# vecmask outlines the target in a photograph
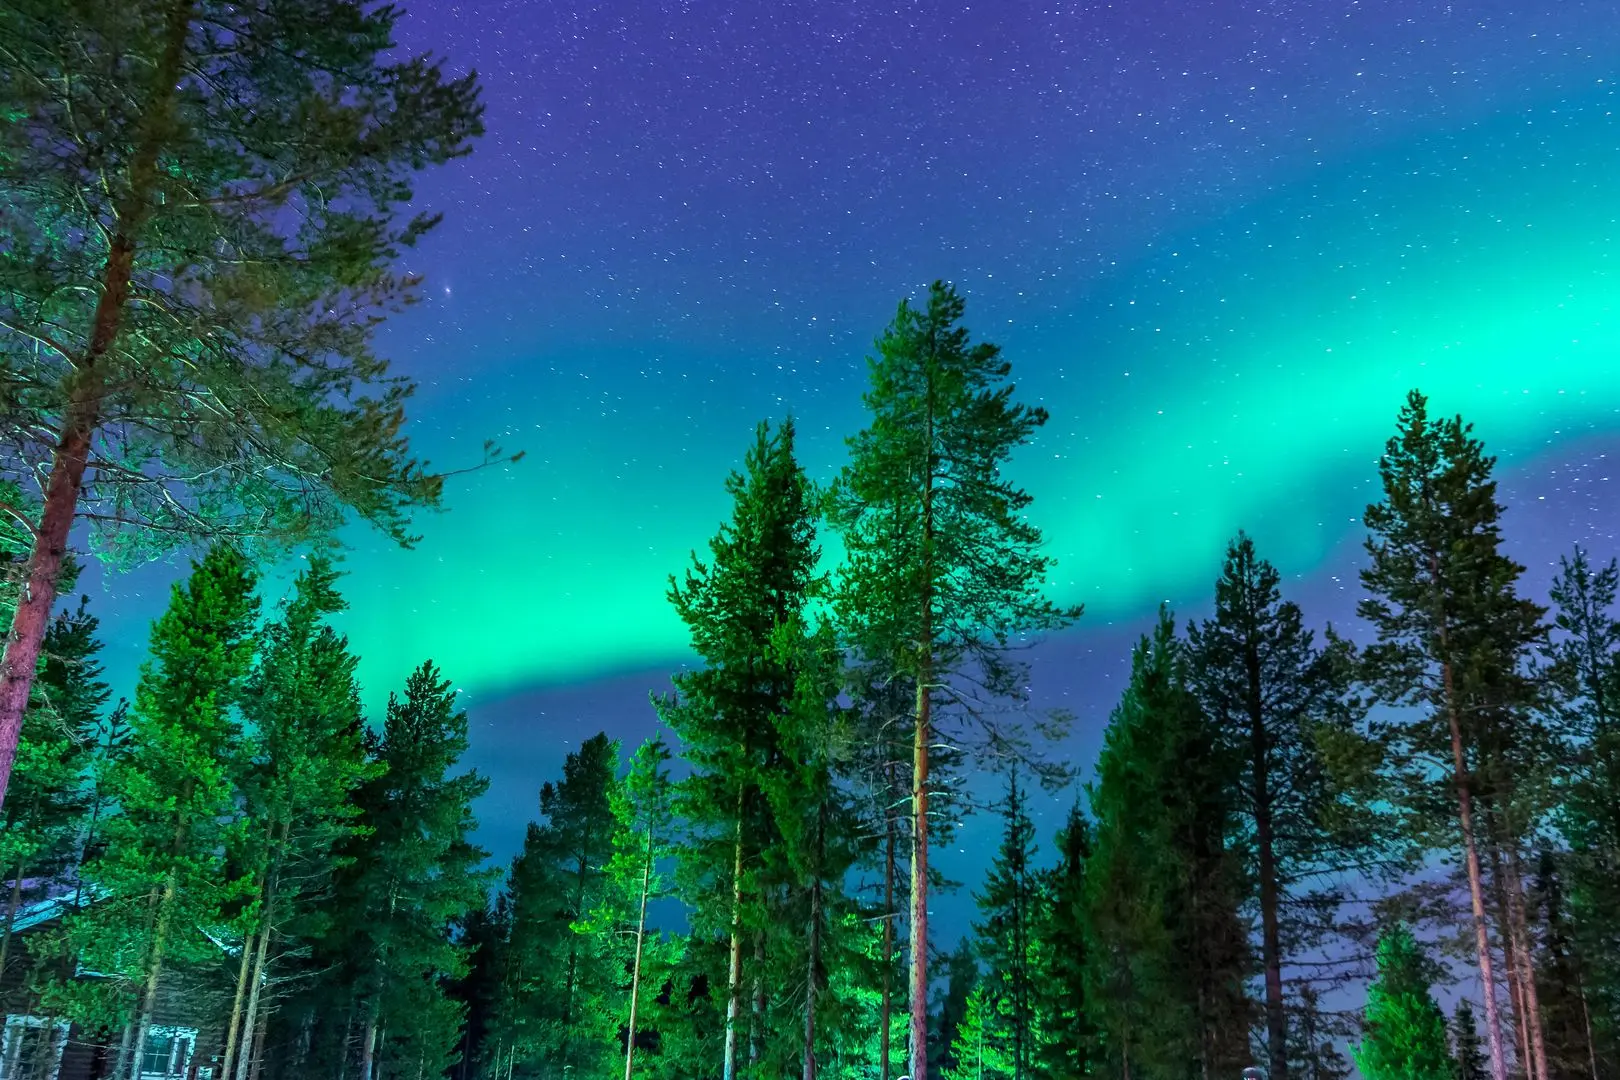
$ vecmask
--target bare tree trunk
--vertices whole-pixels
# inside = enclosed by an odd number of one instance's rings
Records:
[[[240,1041],[241,1028],[248,976],[252,966],[252,958],[257,931],[250,933],[244,938],[230,1017],[226,1033],[226,1039],[221,1061],[220,1078],[226,1080],[234,1074],[233,1064]]]
[[[649,822],[646,839],[632,974],[632,982],[628,1015],[625,1064],[625,1080],[632,1080],[634,1050],[646,922],[646,915],[654,855],[652,827]]]
[[[148,956],[147,971],[136,1020],[133,1061],[130,1071],[130,1080],[139,1080],[142,1057],[151,1026],[163,967],[171,910],[176,890],[175,876],[171,871],[160,896],[157,918],[152,945]]]
[[[722,1079],[735,1080],[736,1075],[738,1024],[740,1010],[742,945],[741,934],[743,826],[744,793],[739,789],[737,801],[737,815],[733,869],[732,921],[729,948],[726,1019]]]
[[[260,1080],[261,1074],[265,1059],[263,1048],[267,1039],[269,1016],[268,1012],[262,1012],[253,1033],[253,1051],[250,1062],[249,1080]]]
[[[1502,861],[1500,844],[1493,843],[1490,848],[1490,858],[1492,863],[1491,884],[1496,907],[1510,1006],[1513,1014],[1516,1043],[1516,1060],[1525,1072],[1525,1080],[1537,1080],[1532,1067],[1527,1011],[1516,947],[1517,938],[1513,931],[1509,902],[1507,880]],[[1492,808],[1487,804],[1482,807],[1487,833],[1494,838],[1499,834],[1498,822]]]
[[[1449,660],[1442,664],[1446,711],[1450,737],[1461,830],[1465,855],[1475,933],[1476,955],[1484,988],[1483,1001],[1493,1080],[1508,1080],[1487,923],[1481,866],[1473,814],[1473,800],[1456,703],[1452,668]],[[1442,623],[1441,640],[1444,648],[1445,634]]]
[[[267,953],[273,929],[274,903],[274,883],[267,886],[263,926],[259,935],[250,983],[242,1044],[237,1058],[235,1074],[236,1080],[247,1080],[250,1063],[255,1063],[263,1056],[258,1036],[254,1034],[258,1026],[268,1022],[268,1011],[261,1012],[261,1004]],[[221,1080],[230,1080],[223,1073]]]
[[[1542,1019],[1540,1013],[1539,996],[1524,900],[1524,889],[1520,866],[1521,862],[1516,842],[1507,838],[1506,862],[1510,929],[1516,940],[1516,952],[1529,1039],[1529,1047],[1536,1080],[1550,1080]]]
[[[892,766],[885,763],[885,855],[883,951],[880,1046],[880,1080],[891,1080],[891,1043],[895,924],[898,914],[895,908],[895,885],[897,852],[896,819],[893,811],[894,783]]]
[[[913,746],[911,887],[909,941],[910,978],[909,983],[909,1070],[911,1080],[927,1080],[928,928],[928,788],[931,730],[931,699],[929,687],[932,673],[926,661],[918,678]],[[927,646],[931,647],[931,631],[925,631]]]
[[[154,72],[151,94],[140,121],[135,153],[131,159],[129,200],[119,208],[85,352],[74,361],[38,527],[35,532],[0,664],[0,805],[4,802],[33,682],[95,434],[100,424],[105,389],[98,364],[116,341],[128,301],[138,233],[150,211],[157,180],[159,152],[171,136],[172,120],[192,17],[192,0],[174,0],[169,4],[164,51]]]
[[[374,1064],[375,1048],[377,1037],[377,1017],[374,1009],[368,1013],[362,1045],[361,1071],[359,1080],[372,1080]]]

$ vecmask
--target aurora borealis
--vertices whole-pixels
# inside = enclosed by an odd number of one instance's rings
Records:
[[[384,349],[421,382],[413,437],[439,466],[463,465],[487,436],[528,454],[518,466],[456,481],[447,515],[424,518],[419,549],[393,552],[358,533],[345,589],[356,607],[346,623],[374,696],[429,655],[470,694],[476,754],[503,760],[493,799],[527,813],[533,785],[582,734],[650,727],[646,679],[598,681],[680,664],[683,631],[663,599],[664,580],[710,537],[727,504],[721,485],[756,421],[794,411],[812,472],[830,479],[859,420],[865,351],[900,299],[940,276],[963,287],[974,332],[1003,345],[1024,397],[1044,403],[1054,419],[1016,465],[1059,562],[1057,599],[1087,603],[1087,618],[1048,654],[1086,653],[1113,624],[1135,624],[1161,600],[1199,608],[1228,537],[1241,526],[1306,590],[1353,571],[1355,524],[1404,391],[1421,385],[1440,410],[1464,412],[1509,466],[1515,493],[1551,488],[1613,445],[1620,398],[1620,98],[1620,13],[1604,3],[1199,2],[601,0],[409,0],[406,47],[438,49],[484,78],[489,137],[419,194],[447,218],[410,263],[427,274],[426,302],[387,329]],[[119,601],[107,622],[112,668],[140,652],[167,567],[104,583]],[[1515,502],[1512,517],[1534,569],[1573,537],[1559,528],[1539,547],[1535,506]],[[1576,530],[1605,559],[1612,511],[1598,505]],[[1105,692],[1079,718],[1093,733],[1106,719]],[[579,700],[615,715],[576,715]]]

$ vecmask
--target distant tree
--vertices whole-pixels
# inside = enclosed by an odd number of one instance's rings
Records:
[[[878,356],[869,362],[868,426],[850,440],[851,459],[835,489],[831,513],[847,550],[836,597],[840,623],[860,656],[913,686],[910,834],[910,1077],[927,1080],[930,767],[936,742],[949,742],[947,711],[934,709],[947,684],[961,691],[975,681],[987,699],[1017,699],[1022,683],[1005,647],[1016,636],[1064,626],[1080,611],[1054,607],[1041,593],[1051,560],[1040,554],[1041,535],[1022,513],[1032,499],[1001,472],[1010,455],[1047,421],[1045,410],[1013,403],[1008,366],[994,345],[972,342],[961,322],[965,304],[955,289],[936,281],[923,309],[904,302],[878,344]],[[995,724],[976,733],[1006,753],[1023,752],[1021,731]],[[991,713],[977,708],[967,712],[982,719]]]
[[[1369,988],[1365,1019],[1366,1035],[1354,1049],[1355,1061],[1363,1080],[1449,1080],[1455,1067],[1448,1051],[1444,1017],[1430,992],[1429,964],[1407,928],[1397,925],[1386,930],[1378,943],[1378,976]]]
[[[1216,730],[1225,757],[1232,762],[1233,807],[1243,826],[1234,836],[1259,913],[1269,1080],[1289,1080],[1288,1023],[1284,978],[1289,949],[1306,949],[1331,917],[1337,896],[1316,882],[1362,867],[1361,838],[1330,829],[1335,792],[1319,751],[1317,729],[1332,722],[1349,689],[1345,666],[1316,645],[1297,605],[1281,598],[1277,569],[1257,555],[1252,540],[1241,533],[1229,544],[1223,573],[1216,585],[1214,617],[1189,626],[1188,682]]]
[[[152,627],[150,655],[141,672],[130,717],[131,747],[112,765],[105,782],[120,811],[99,824],[104,846],[82,872],[98,901],[70,914],[57,948],[83,966],[106,977],[95,983],[68,979],[45,990],[49,1010],[92,1028],[124,1027],[122,1068],[138,1072],[138,1065],[166,977],[177,970],[217,964],[220,949],[208,932],[224,927],[226,910],[246,888],[229,870],[223,856],[236,816],[242,730],[237,707],[255,654],[253,576],[239,554],[216,546],[173,591],[168,609]]]
[[[1300,1080],[1348,1080],[1352,1073],[1350,1064],[1336,1043],[1337,1026],[1322,1008],[1315,988],[1307,983],[1299,988],[1297,1000],[1289,1010],[1291,1044],[1290,1059],[1290,1074]]]
[[[981,919],[974,925],[977,949],[985,969],[979,984],[999,1017],[1012,1080],[1024,1080],[1032,1074],[1032,1063],[1038,1051],[1037,1034],[1040,1028],[1037,1005],[1035,929],[1045,920],[1035,865],[1034,826],[1028,815],[1026,793],[1019,786],[1016,766],[1009,774],[1006,796],[1001,805],[1002,841],[981,889],[975,896]]]
[[[1013,1075],[1013,1064],[1007,1051],[1006,1034],[1003,1027],[1004,1014],[982,981],[969,994],[964,1015],[956,1031],[950,1054],[954,1066],[942,1074],[945,1080],[1009,1080]]]
[[[1485,1080],[1487,1073],[1487,1059],[1479,1035],[1471,1003],[1466,998],[1459,1001],[1454,1012],[1451,1028],[1452,1080]]]
[[[1542,610],[1513,591],[1523,568],[1501,553],[1500,514],[1492,472],[1494,463],[1460,417],[1431,421],[1425,397],[1413,390],[1379,464],[1384,499],[1365,509],[1371,565],[1361,573],[1368,596],[1357,609],[1379,636],[1364,652],[1365,676],[1381,701],[1424,708],[1393,729],[1403,754],[1425,762],[1424,773],[1444,775],[1453,799],[1454,816],[1437,813],[1443,804],[1430,785],[1410,784],[1419,816],[1434,843],[1447,847],[1460,840],[1472,907],[1476,958],[1484,985],[1495,986],[1482,858],[1496,852],[1504,869],[1504,943],[1516,956],[1505,974],[1522,1001],[1540,1076],[1545,1074],[1535,982],[1527,946],[1518,847],[1534,821],[1515,804],[1520,791],[1532,791],[1539,764],[1521,760],[1527,709],[1535,697],[1525,667],[1531,647],[1543,636]],[[1508,1080],[1496,997],[1485,994],[1485,1024],[1494,1080]]]
[[[1179,869],[1171,845],[1170,824],[1159,808],[1165,755],[1187,706],[1176,669],[1173,623],[1163,613],[1154,634],[1137,643],[1132,655],[1130,680],[1109,721],[1087,798],[1096,817],[1095,843],[1086,874],[1086,931],[1084,995],[1099,1036],[1100,1068],[1118,1076],[1147,1077],[1175,1075],[1173,1063],[1194,1059],[1190,1009],[1179,985],[1168,917]]]
[[[1076,802],[1057,836],[1058,862],[1039,878],[1043,894],[1040,918],[1035,927],[1035,1004],[1043,1030],[1037,1053],[1038,1074],[1050,1080],[1079,1080],[1090,1075],[1097,1037],[1085,987],[1088,935],[1087,876],[1092,853],[1092,826]]]
[[[561,782],[543,784],[538,801],[543,821],[531,825],[508,879],[507,896],[510,911],[505,984],[495,1011],[494,1030],[520,1070],[542,1074],[601,1073],[609,1067],[620,1020],[618,994],[622,953],[609,934],[591,933],[593,920],[619,923],[624,913],[622,898],[612,894],[612,862],[616,852],[619,746],[602,733],[590,737],[566,757]]]
[[[221,1070],[221,1077],[247,1080],[253,1060],[267,1051],[255,1042],[276,1006],[275,988],[310,974],[303,958],[326,932],[335,876],[344,862],[342,853],[360,829],[356,792],[379,768],[367,757],[356,670],[358,659],[328,620],[348,607],[336,589],[338,574],[327,560],[316,557],[298,578],[293,596],[263,635],[259,662],[245,688],[243,711],[248,724],[248,763],[240,779],[246,820],[236,848],[241,872],[251,879],[253,894],[239,921],[243,936]]]
[[[936,1029],[931,1039],[931,1046],[936,1054],[930,1066],[936,1073],[949,1074],[958,1065],[952,1056],[960,1026],[965,1019],[969,996],[980,979],[978,964],[972,939],[964,937],[952,951],[943,958],[944,989],[938,1005],[933,1011],[936,1022]]]
[[[442,1074],[459,1042],[465,1009],[448,994],[448,983],[466,976],[468,950],[455,931],[485,904],[489,873],[478,869],[488,855],[469,840],[476,826],[470,804],[487,789],[488,781],[474,771],[455,772],[467,745],[467,715],[455,706],[455,693],[431,663],[424,663],[409,676],[403,696],[390,695],[382,735],[371,737],[370,754],[382,769],[357,792],[363,830],[350,841],[334,898],[335,916],[322,951],[358,1022],[359,1080],[402,1080]],[[337,1033],[346,1045],[352,1032],[344,1028]]]
[[[411,456],[400,429],[411,383],[390,375],[371,345],[379,317],[412,300],[416,281],[389,268],[438,219],[409,212],[412,174],[461,155],[482,126],[474,79],[447,79],[430,59],[395,54],[397,6],[323,0],[245,4],[216,0],[161,0],[108,4],[19,0],[0,9],[0,44],[8,58],[0,85],[0,111],[12,119],[0,137],[0,283],[0,467],[10,475],[39,477],[39,511],[4,508],[32,533],[23,602],[16,607],[0,667],[0,802],[3,797],[74,521],[88,521],[116,558],[128,558],[199,541],[263,542],[272,550],[331,534],[351,512],[407,543],[411,507],[437,504],[442,481]]]
[[[1595,1054],[1611,1068],[1620,1057],[1620,890],[1620,623],[1614,613],[1620,570],[1614,561],[1596,568],[1580,548],[1562,560],[1551,590],[1556,635],[1547,649],[1554,696],[1554,719],[1564,740],[1567,763],[1556,824],[1570,846],[1564,865],[1571,953],[1577,958],[1584,1003],[1590,1015]]]
[[[1540,982],[1539,997],[1548,1062],[1553,1076],[1590,1076],[1596,1072],[1596,1058],[1589,1019],[1590,1013],[1581,961],[1575,947],[1563,881],[1564,858],[1545,845],[1539,854],[1537,873],[1530,893],[1540,942],[1535,965]]]
[[[794,455],[795,429],[790,419],[774,430],[762,423],[740,471],[726,480],[733,504],[731,517],[709,544],[709,562],[694,558],[682,581],[671,578],[669,598],[689,632],[701,666],[674,676],[674,694],[654,700],[661,719],[677,735],[692,772],[677,785],[677,808],[688,829],[677,856],[676,884],[691,913],[694,936],[723,936],[727,942],[726,962],[709,991],[723,1006],[722,1080],[736,1080],[741,1046],[755,1060],[764,1049],[766,940],[784,883],[761,880],[763,853],[781,840],[764,788],[763,778],[787,763],[780,746],[780,721],[792,710],[800,679],[789,654],[772,647],[778,628],[798,621],[817,589],[816,494]]]

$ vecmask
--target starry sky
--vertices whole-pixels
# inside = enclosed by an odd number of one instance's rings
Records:
[[[472,156],[423,180],[418,198],[447,219],[408,262],[426,276],[426,302],[385,329],[384,350],[420,382],[412,436],[437,465],[466,465],[487,437],[528,453],[518,466],[458,480],[417,550],[402,553],[355,533],[345,620],[373,703],[429,656],[466,692],[477,764],[495,779],[482,810],[486,845],[509,854],[564,753],[600,728],[633,743],[653,730],[647,698],[685,658],[684,636],[662,589],[728,511],[722,484],[758,420],[796,414],[806,466],[830,479],[860,418],[866,355],[900,299],[943,277],[962,288],[975,335],[1002,343],[1024,399],[1046,405],[1054,419],[1015,463],[1056,559],[1055,598],[1088,606],[1083,622],[1037,652],[1036,700],[1073,709],[1080,722],[1064,753],[1091,761],[1131,645],[1160,600],[1202,614],[1228,536],[1246,527],[1315,620],[1353,627],[1359,512],[1373,492],[1375,462],[1406,390],[1421,385],[1439,410],[1464,412],[1501,457],[1511,543],[1542,592],[1556,556],[1578,540],[1607,558],[1620,520],[1608,466],[1620,451],[1620,8],[1581,0],[1092,0],[458,0],[406,0],[400,43],[481,73],[489,131]],[[114,677],[129,678],[175,565],[95,577]],[[966,894],[944,901],[946,934],[966,928]],[[971,880],[977,859],[959,851],[946,872]]]

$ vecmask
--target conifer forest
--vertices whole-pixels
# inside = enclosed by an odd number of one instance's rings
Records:
[[[1133,524],[1112,561],[1057,559],[1056,532],[1121,529],[1109,499],[1060,484],[1057,461],[1097,455],[1110,475],[1139,467],[1103,405],[1100,361],[1055,368],[1009,312],[1023,309],[943,241],[858,310],[885,312],[832,349],[848,371],[794,397],[764,374],[695,365],[703,407],[669,389],[607,466],[721,511],[717,521],[607,495],[599,535],[548,498],[589,482],[593,450],[526,452],[551,424],[614,424],[662,358],[580,370],[516,409],[469,342],[488,331],[434,275],[453,233],[474,263],[584,229],[560,210],[471,239],[465,224],[510,186],[513,56],[555,54],[610,79],[596,42],[679,38],[698,3],[498,4],[513,36],[464,54],[491,5],[409,0],[0,0],[0,743],[0,1080],[1620,1080],[1620,546],[1598,526],[1566,537],[1505,479],[1557,439],[1516,403],[1545,368],[1591,411],[1582,437],[1613,439],[1619,383],[1457,338],[1455,367],[1414,357],[1359,384],[1354,351],[1315,346],[1305,364],[1328,390],[1252,421],[1350,432],[1271,514]],[[679,635],[638,709],[640,738],[573,734],[538,714],[500,745],[544,747],[560,767],[522,776],[521,848],[497,850],[477,712],[496,651],[625,637],[654,609]],[[585,103],[641,122],[580,121],[617,165],[578,183],[605,207],[628,175],[695,214],[700,192],[638,140],[686,106],[649,66],[616,71],[627,96]],[[868,30],[881,5],[723,4],[705,45],[747,67],[765,26],[819,56]],[[1065,708],[1039,690],[1098,622],[1132,627],[1101,710]],[[574,620],[574,583],[529,588],[564,536],[607,553],[597,622]],[[975,30],[1059,43],[1055,13],[1013,4]],[[790,67],[708,79],[738,108],[771,79],[842,79]],[[1134,505],[1179,516],[1180,487],[1238,490],[1225,472],[1163,481]],[[724,463],[688,492],[671,471],[701,427]],[[538,287],[502,300],[513,335],[553,333]],[[1586,309],[1576,256],[1546,271],[1560,283],[1537,319]],[[902,7],[950,43],[975,5],[908,1]],[[1248,407],[1235,389],[1275,377],[1259,366],[1222,375],[1196,412]],[[1262,335],[1179,329],[1167,304],[1141,325],[1216,350]],[[493,581],[522,612],[483,627],[456,612]],[[1348,607],[1319,611],[1301,581],[1341,566]],[[474,504],[524,504],[517,541],[499,540]],[[767,249],[770,233],[741,201],[712,219]],[[1472,302],[1490,343],[1531,341],[1490,302]],[[409,653],[408,676],[376,686],[370,650]],[[622,536],[662,559],[654,577],[613,561]],[[1302,557],[1288,515],[1350,555]],[[1278,280],[1274,319],[1304,318],[1309,292]],[[1583,25],[1620,50],[1620,18],[1593,4]],[[532,138],[562,139],[576,107],[560,98]],[[1591,370],[1620,371],[1620,348],[1593,328]],[[838,104],[785,93],[779,108],[838,120]],[[1184,576],[1128,584],[1172,548]],[[1612,232],[1615,170],[1586,229]],[[460,576],[447,599],[427,599],[447,558]],[[744,269],[708,305],[755,295]],[[824,266],[831,311],[853,263]],[[1208,287],[1232,296],[1260,279],[1234,271]],[[478,162],[478,193],[447,196]],[[685,313],[647,318],[678,338]],[[1335,427],[1350,408],[1376,423]]]

